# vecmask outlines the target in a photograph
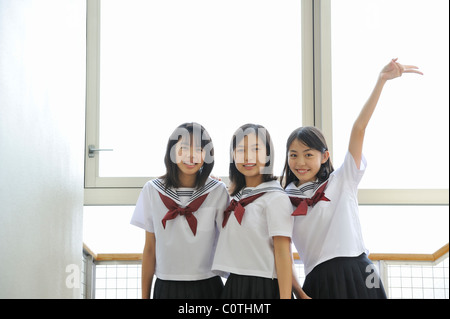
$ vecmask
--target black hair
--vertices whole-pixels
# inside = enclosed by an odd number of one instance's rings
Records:
[[[195,188],[199,188],[204,186],[214,166],[214,149],[212,141],[209,134],[203,126],[194,122],[189,123],[184,123],[177,127],[170,137],[167,146],[164,161],[166,168],[166,174],[160,177],[162,179],[166,189],[171,188],[177,188],[181,187],[179,179],[179,169],[175,159],[176,159],[176,150],[175,146],[181,138],[192,142],[195,145],[201,145],[202,151],[205,151],[206,155],[203,166],[200,169],[197,174]]]
[[[265,141],[266,153],[266,163],[265,165],[266,169],[262,175],[263,177],[263,182],[271,181],[277,179],[277,177],[273,176],[274,150],[271,138],[269,132],[262,125],[254,124],[245,124],[238,129],[233,135],[230,147],[230,157],[229,176],[231,184],[231,196],[234,196],[246,186],[245,176],[237,170],[234,156],[234,152],[239,142],[247,135],[254,134],[263,141]]]
[[[297,140],[308,146],[310,148],[319,151],[323,154],[328,151],[328,147],[325,138],[320,130],[316,128],[311,126],[301,127],[293,131],[289,137],[286,144],[286,157],[285,164],[283,172],[283,176],[281,178],[281,183],[285,188],[292,182],[297,184],[299,180],[291,170],[289,167],[289,149],[293,141]],[[326,162],[322,164],[320,169],[317,175],[318,180],[322,183],[328,179],[330,175],[334,170],[330,157]],[[284,178],[285,180],[283,185]]]

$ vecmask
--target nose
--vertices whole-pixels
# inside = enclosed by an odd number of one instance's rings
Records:
[[[196,162],[200,162],[202,158],[202,151],[196,148],[192,147],[191,147],[189,155],[190,156],[189,158],[191,162],[191,163]]]
[[[301,167],[305,165],[305,161],[303,157],[302,156],[298,156],[296,159],[295,166],[297,167]]]

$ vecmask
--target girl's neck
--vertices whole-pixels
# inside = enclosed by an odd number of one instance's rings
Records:
[[[261,184],[263,183],[263,176],[261,175],[257,175],[255,176],[247,177],[247,176],[245,177],[246,187],[256,187]]]
[[[180,187],[189,188],[194,188],[196,184],[196,179],[197,175],[188,175],[180,173],[178,177],[179,178],[180,186]]]
[[[295,183],[296,187],[299,187],[308,183],[319,183],[319,179],[317,177],[314,181],[310,181],[302,182],[300,180]]]

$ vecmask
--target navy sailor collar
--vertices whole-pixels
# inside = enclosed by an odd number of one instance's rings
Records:
[[[304,184],[297,187],[294,182],[292,182],[287,186],[285,190],[288,195],[288,196],[292,197],[305,198],[311,198],[321,186],[327,182],[328,180],[325,181],[321,183],[317,180],[313,182],[308,182]]]
[[[205,194],[209,193],[223,182],[208,177],[208,179],[205,184],[205,185],[198,189],[194,189],[194,190],[186,205],[183,205],[181,202],[180,197],[177,192],[177,189],[171,188],[166,189],[164,184],[161,179],[155,179],[149,182],[158,192],[170,198],[176,202],[180,206],[187,206],[193,201]]]
[[[262,193],[271,192],[280,192],[284,193],[283,189],[278,181],[268,181],[270,182],[265,182],[253,188],[248,188],[250,187],[245,188],[235,195],[232,199],[238,201],[242,199]]]

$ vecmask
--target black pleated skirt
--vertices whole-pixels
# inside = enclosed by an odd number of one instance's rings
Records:
[[[230,274],[227,280],[221,296],[222,299],[280,299],[278,280],[276,279],[271,279],[253,276],[249,276],[233,274]]]
[[[153,299],[216,299],[220,298],[224,286],[222,279],[218,276],[216,276],[208,279],[195,281],[176,281],[156,279],[153,295]]]
[[[329,260],[318,265],[308,274],[303,285],[303,289],[312,299],[387,299],[386,294],[380,278],[372,262],[368,259],[365,253],[357,257],[339,257]]]

